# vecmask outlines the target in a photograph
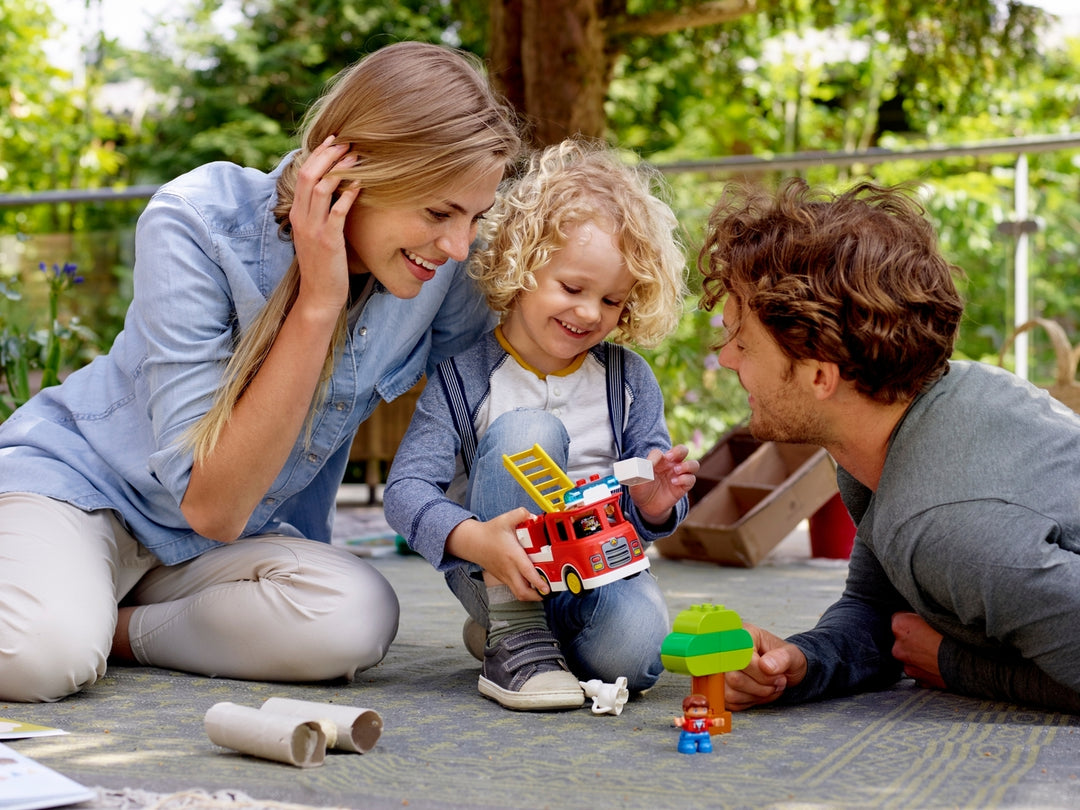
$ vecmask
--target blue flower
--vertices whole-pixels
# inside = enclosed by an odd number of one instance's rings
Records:
[[[66,288],[71,285],[82,283],[85,279],[81,276],[77,275],[77,264],[68,262],[63,265],[53,264],[51,270],[51,274],[46,262],[40,262],[39,269],[47,276],[51,288],[55,290],[61,290]]]

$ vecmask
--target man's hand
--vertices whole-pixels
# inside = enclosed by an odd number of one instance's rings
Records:
[[[770,633],[747,623],[745,627],[750,633],[754,642],[754,651],[750,664],[743,670],[725,673],[725,704],[730,711],[738,711],[774,701],[780,696],[787,687],[796,685],[804,679],[807,671],[807,662],[805,656],[799,648]]]
[[[938,653],[943,637],[916,613],[895,613],[892,618],[892,629],[895,641],[892,650],[892,655],[904,665],[904,674],[916,680],[920,686],[944,689],[945,684],[941,676],[938,661]]]

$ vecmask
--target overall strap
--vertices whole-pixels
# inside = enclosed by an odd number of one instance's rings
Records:
[[[623,450],[622,444],[625,415],[624,368],[625,353],[623,347],[616,344],[605,342],[606,374],[607,399],[609,415],[614,437],[617,458],[621,458]]]
[[[463,384],[453,358],[449,358],[437,365],[437,372],[449,406],[453,423],[459,438],[461,448],[460,452],[466,475],[470,474],[477,447],[477,439],[472,421],[470,417]]]

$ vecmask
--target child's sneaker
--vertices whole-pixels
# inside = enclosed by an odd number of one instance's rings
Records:
[[[576,677],[570,673],[556,641],[548,629],[530,628],[502,638],[494,647],[487,646],[478,685],[480,693],[509,709],[528,711],[572,709],[581,707],[585,700],[584,693]]]

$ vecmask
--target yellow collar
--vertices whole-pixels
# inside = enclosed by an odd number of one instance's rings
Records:
[[[539,379],[544,380],[548,376],[567,376],[577,371],[583,363],[588,352],[583,352],[574,358],[569,365],[562,369],[549,375],[533,367],[522,358],[506,338],[500,325],[495,328],[495,337],[503,348],[520,366],[536,375]]]

